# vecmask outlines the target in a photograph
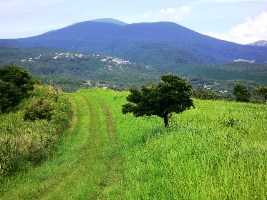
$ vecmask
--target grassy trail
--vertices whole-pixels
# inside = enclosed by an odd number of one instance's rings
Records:
[[[116,134],[115,124],[109,109],[103,100],[91,93],[78,92],[74,94],[68,94],[75,106],[75,115],[71,130],[62,137],[59,147],[51,159],[41,166],[29,171],[28,173],[12,179],[0,188],[0,199],[108,199],[110,194],[119,195],[120,173],[120,157],[118,154],[119,143]]]
[[[68,94],[73,103],[75,112],[72,126],[69,131],[63,134],[52,157],[42,165],[11,179],[0,186],[0,199],[123,199],[208,199],[212,200],[229,199],[267,199],[267,134],[267,106],[263,105],[220,101],[194,100],[196,108],[172,117],[169,129],[164,128],[162,119],[158,117],[149,117],[137,118],[130,114],[123,115],[120,108],[126,101],[127,92],[118,92],[106,90],[93,89],[79,91],[73,94]]]

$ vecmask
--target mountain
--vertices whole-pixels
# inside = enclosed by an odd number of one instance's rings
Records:
[[[126,23],[115,19],[109,18],[103,18],[99,19],[91,20],[93,22],[101,22],[114,24],[123,26],[128,24]]]
[[[154,65],[163,72],[173,71],[174,73],[181,65],[186,66],[198,64],[220,64],[237,60],[252,60],[257,63],[263,63],[267,62],[267,49],[262,47],[237,44],[220,40],[207,36],[203,35],[174,23],[168,22],[147,23],[125,24],[112,19],[100,19],[102,20],[87,21],[74,24],[58,30],[52,31],[33,37],[18,39],[0,40],[0,46],[24,47],[39,47],[54,48],[75,51],[81,51],[91,53],[96,53],[104,55],[112,55],[121,57],[134,62],[150,65]]]
[[[265,40],[259,40],[261,41],[257,41],[253,43],[252,43],[248,45],[255,46],[267,47],[267,41]]]

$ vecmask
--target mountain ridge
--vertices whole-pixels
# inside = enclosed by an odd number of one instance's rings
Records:
[[[109,23],[105,17],[101,22],[92,20],[78,23],[56,30],[52,31],[36,36],[27,38],[4,40],[0,40],[0,45],[4,46],[23,47],[43,47],[85,52],[119,56],[126,59],[144,64],[163,65],[190,65],[193,63],[200,63],[215,64],[229,62],[240,59],[247,60],[254,60],[258,63],[263,63],[267,62],[267,49],[258,46],[242,45],[217,39],[201,34],[175,23],[171,22],[137,23],[122,25],[118,25],[114,19],[108,19]]]
[[[253,43],[252,43],[248,45],[256,46],[267,47],[267,41],[265,40],[260,40],[258,41],[257,41]]]

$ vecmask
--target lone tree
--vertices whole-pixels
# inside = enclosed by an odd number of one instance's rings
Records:
[[[11,110],[20,103],[22,99],[28,97],[30,91],[34,89],[34,81],[30,74],[29,74],[27,70],[21,67],[13,65],[7,65],[3,67],[0,67],[0,113],[3,113],[8,112]]]
[[[158,84],[154,84],[150,82],[144,86],[142,86],[141,90],[134,89],[130,89],[130,93],[127,98],[130,103],[123,105],[122,110],[123,114],[129,113],[133,113],[135,117],[156,115],[164,119],[165,128],[169,126],[169,119],[172,115],[172,113],[181,113],[186,110],[194,106],[191,97],[192,86],[183,79],[176,75],[172,74],[166,74],[161,76],[161,80]]]
[[[236,98],[236,101],[241,102],[249,102],[251,94],[250,94],[248,90],[243,84],[239,83],[240,84],[236,84],[234,88],[233,93]]]

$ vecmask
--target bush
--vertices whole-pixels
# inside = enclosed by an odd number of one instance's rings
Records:
[[[267,87],[265,86],[259,86],[255,88],[254,87],[254,92],[264,100],[267,105]]]
[[[246,86],[240,83],[238,84],[237,84],[234,86],[233,93],[236,98],[236,101],[241,102],[249,102],[250,100],[251,95],[249,91],[246,87]]]
[[[19,111],[0,115],[0,178],[7,177],[28,169],[29,166],[35,166],[41,164],[44,160],[48,158],[53,148],[53,146],[59,137],[61,133],[69,127],[72,116],[72,110],[70,102],[63,94],[59,94],[57,102],[54,102],[54,95],[50,92],[54,90],[49,87],[45,86],[37,86],[31,94],[32,97],[27,99],[19,106]],[[23,119],[27,118],[27,120]]]
[[[15,108],[23,99],[29,96],[29,92],[33,90],[34,88],[34,81],[30,74],[29,74],[27,70],[21,67],[13,65],[7,65],[3,67],[0,67],[0,113],[5,113],[9,112]]]
[[[25,120],[31,120],[31,121],[43,119],[46,120],[51,120],[54,108],[53,106],[53,102],[49,100],[42,97],[40,97],[38,98],[33,100],[30,104],[30,105],[25,108],[24,119]]]

